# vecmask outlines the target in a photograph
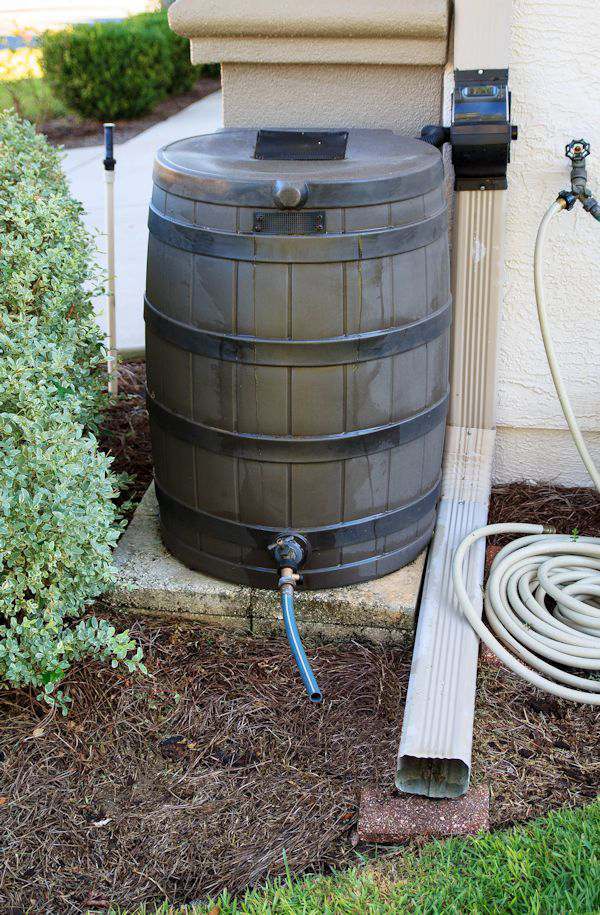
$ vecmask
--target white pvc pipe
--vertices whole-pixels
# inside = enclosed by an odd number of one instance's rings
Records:
[[[600,706],[600,680],[589,679],[568,669],[600,671],[600,538],[557,535],[542,525],[522,524],[497,524],[479,528],[463,539],[454,556],[452,570],[454,588],[459,605],[477,635],[512,671],[542,690],[568,700]],[[571,406],[559,369],[547,322],[543,281],[542,258],[546,230],[550,220],[566,206],[560,198],[551,205],[541,222],[536,241],[534,264],[535,293],[541,333],[555,386],[573,440],[596,488],[600,491],[600,474],[592,459]],[[497,555],[492,565],[485,592],[484,607],[489,629],[484,625],[470,599],[464,583],[463,568],[467,553],[478,540],[499,533],[529,534],[512,542]],[[547,608],[546,598],[552,599],[552,609]]]
[[[107,305],[108,327],[108,356],[107,360],[108,378],[108,391],[111,396],[116,396],[118,392],[118,367],[116,329],[115,263],[115,244],[114,193],[114,170],[105,169],[106,211],[107,259]]]

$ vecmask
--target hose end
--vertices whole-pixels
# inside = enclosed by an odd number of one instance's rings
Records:
[[[542,526],[542,533],[545,534],[556,534],[556,528],[551,525],[545,524],[543,525]]]

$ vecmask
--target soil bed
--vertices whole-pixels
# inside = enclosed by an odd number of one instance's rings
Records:
[[[220,88],[220,79],[201,78],[190,92],[166,98],[150,113],[140,118],[115,121],[115,140],[117,144],[123,143],[157,123],[175,114],[179,111]],[[76,115],[55,118],[37,125],[38,132],[44,133],[52,143],[68,148],[98,145],[103,143],[102,123],[89,119],[84,119]]]
[[[567,488],[549,483],[535,484],[527,481],[495,486],[492,491],[490,507],[490,523],[514,523],[521,522],[547,524],[553,525],[559,534],[572,534],[576,531],[583,536],[600,536],[600,495],[594,488],[582,487]],[[513,539],[512,535],[493,537],[494,544],[503,545]]]
[[[108,409],[98,436],[101,449],[113,458],[112,469],[118,474],[127,474],[129,478],[123,487],[120,502],[126,504],[124,510],[129,518],[135,507],[142,497],[152,479],[152,462],[148,415],[146,407],[145,394],[146,368],[143,359],[119,364],[119,398]]]
[[[284,639],[266,640],[191,627],[167,628],[139,622],[132,629],[144,644],[150,677],[129,677],[93,663],[80,668],[69,679],[74,706],[68,717],[52,716],[23,691],[1,693],[0,830],[3,840],[0,910],[67,913],[105,908],[109,903],[131,906],[146,899],[188,902],[226,887],[233,892],[284,870],[283,851],[292,872],[315,871],[356,861],[352,840],[360,788],[369,785],[391,790],[410,663],[410,647],[389,649],[355,643],[314,647],[309,651],[326,699],[321,707],[306,702]],[[600,777],[598,712],[547,698],[491,667],[480,674],[474,745],[474,783],[487,782],[492,787],[491,816],[495,827],[523,820],[564,804],[579,804],[596,796]]]
[[[111,903],[131,908],[145,900],[188,902],[227,888],[236,893],[270,875],[285,874],[285,858],[292,872],[318,871],[355,862],[354,834],[360,789],[368,785],[391,791],[411,656],[411,647],[389,648],[352,642],[310,648],[309,653],[326,699],[321,707],[306,701],[284,638],[268,640],[205,628],[132,621],[132,631],[144,646],[149,676],[130,676],[94,663],[77,667],[69,677],[73,706],[68,718],[52,715],[26,691],[0,691],[0,831],[4,853],[0,865],[0,911],[63,913],[103,910]],[[479,673],[472,781],[491,785],[491,825],[498,827],[522,821],[564,804],[575,806],[596,797],[600,780],[600,716],[596,710],[547,697],[497,667],[484,665]],[[137,470],[140,476],[129,492],[134,499],[144,490],[150,471],[147,425],[142,397],[143,363],[122,366],[122,398],[109,414],[102,444],[114,454],[117,469]],[[553,487],[530,487],[525,503],[516,494],[519,486],[497,489],[492,504],[493,521],[532,516],[593,533],[598,522],[596,495],[590,491],[573,493]]]

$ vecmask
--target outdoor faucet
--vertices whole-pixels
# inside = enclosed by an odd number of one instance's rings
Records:
[[[578,199],[582,204],[583,208],[593,216],[596,220],[600,221],[600,204],[587,185],[587,177],[586,159],[589,155],[591,150],[590,143],[582,139],[577,140],[573,139],[566,145],[565,154],[571,161],[571,191],[566,190],[559,192],[558,199],[563,201],[563,206],[570,211]]]

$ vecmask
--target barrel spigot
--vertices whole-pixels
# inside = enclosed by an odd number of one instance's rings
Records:
[[[322,695],[300,639],[294,612],[294,592],[303,579],[300,571],[310,556],[310,544],[306,537],[297,533],[283,533],[278,535],[275,541],[267,547],[277,564],[278,580],[278,587],[281,597],[282,616],[289,644],[307,693],[311,701],[316,703],[322,701]]]

